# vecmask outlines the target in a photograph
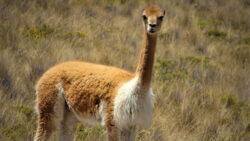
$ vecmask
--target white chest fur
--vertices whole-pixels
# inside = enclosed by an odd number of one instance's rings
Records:
[[[150,126],[152,118],[153,99],[153,95],[151,87],[148,91],[143,91],[140,87],[139,83],[138,82],[138,77],[136,77],[124,84],[119,89],[115,98],[114,105],[114,119],[118,128],[122,129],[126,129],[130,126],[137,126],[146,127]]]

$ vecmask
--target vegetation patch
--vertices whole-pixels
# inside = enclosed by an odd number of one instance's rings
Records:
[[[33,112],[34,114],[34,110],[31,108],[27,106],[21,105],[17,105],[19,106],[14,106],[13,108],[20,112],[21,113],[22,113],[28,117],[30,117]]]
[[[248,105],[244,104],[244,102],[240,102],[242,101],[236,99],[232,94],[227,94],[222,97],[222,102],[228,110],[229,111],[231,116],[230,115],[231,120],[236,121],[243,120],[241,119],[245,116],[246,112],[245,108],[248,108]]]
[[[228,118],[224,118],[226,117],[222,118],[220,121],[220,124],[226,125],[231,124],[231,120]]]
[[[181,79],[181,78],[185,78],[185,76],[186,76],[184,72],[179,71],[175,71],[171,73],[173,74],[172,75],[173,77]]]
[[[78,127],[77,134],[76,132],[77,140],[78,141],[79,139],[79,141],[92,140],[96,140],[98,139],[98,135],[99,137],[101,136],[105,136],[105,130],[104,128],[99,126],[91,128],[85,128],[84,125],[80,124]]]
[[[41,25],[43,26],[37,27],[29,27],[25,28],[23,32],[25,37],[32,38],[32,39],[36,39],[45,38],[51,35],[56,32],[56,30],[45,24]]]
[[[159,35],[159,38],[166,39],[170,37],[170,33],[169,32],[165,30],[166,31],[161,31]]]
[[[180,57],[179,60],[182,62],[189,63],[194,65],[199,64],[202,60],[203,59],[193,56],[188,56],[184,57]]]
[[[246,127],[246,132],[250,133],[250,123],[248,123]]]
[[[225,95],[222,99],[222,100],[226,105],[226,107],[230,107],[236,104],[237,103],[236,98],[231,94],[227,94],[229,95]]]
[[[88,134],[85,130],[84,126],[82,125],[81,124],[78,128],[77,135],[78,138],[82,140],[86,140],[86,139],[88,135]]]
[[[248,17],[249,11],[244,0],[230,0],[226,1],[206,0],[197,0],[165,1],[157,1],[167,11],[158,38],[156,58],[153,69],[152,88],[155,95],[153,119],[150,128],[137,130],[137,141],[162,141],[166,140],[175,141],[183,140],[183,136],[188,141],[196,140],[209,141],[214,140],[232,141],[249,140],[250,130],[249,84],[250,54],[249,46],[250,42],[249,29],[250,21]],[[0,2],[2,7],[0,17],[0,137],[0,141],[29,141],[34,139],[37,123],[37,117],[30,102],[35,98],[34,89],[37,81],[45,70],[57,63],[70,60],[79,60],[107,65],[113,65],[117,67],[132,70],[136,69],[143,31],[141,15],[142,9],[151,4],[152,0],[135,1],[129,0],[83,0],[57,1],[39,0],[11,1],[5,0]],[[79,141],[96,141],[105,140],[107,131],[101,127],[89,128],[81,125],[76,132],[74,140]],[[52,140],[57,140],[55,133]]]
[[[64,34],[58,34],[58,37],[63,39],[66,40],[67,40],[74,44],[77,40],[80,40],[85,38],[88,37],[88,36],[87,32],[81,31],[70,31],[72,32],[68,32]]]
[[[85,32],[81,31],[77,31],[72,34],[75,34],[80,37],[87,37],[89,35]]]
[[[214,29],[215,30],[208,30],[205,32],[205,36],[206,35],[210,37],[216,37],[225,38],[227,35],[227,33],[225,32]]]
[[[199,24],[200,28],[204,28],[205,26],[209,25],[209,22],[206,20],[199,20],[197,23],[198,26]]]
[[[231,54],[232,58],[234,58],[238,63],[239,61],[239,63],[244,65],[245,63],[246,67],[250,62],[250,50],[248,45],[241,45],[236,47],[235,47],[231,49]]]
[[[188,56],[186,57],[180,57],[176,60],[174,60],[168,59],[170,60],[162,59],[157,59],[156,68],[156,72],[158,77],[162,80],[171,80],[174,78],[178,79],[182,79],[186,78],[189,74],[188,71],[188,67],[189,69],[190,65],[194,67],[199,65],[201,63],[202,59],[192,56]]]
[[[23,123],[16,123],[18,124],[5,128],[0,128],[0,133],[1,135],[5,135],[5,137],[9,140],[13,141],[17,141],[25,135],[26,131],[24,127],[27,126]]]
[[[3,31],[4,27],[4,25],[2,24],[0,24],[0,33]]]
[[[201,28],[203,28],[207,26],[215,26],[222,25],[225,23],[221,20],[217,19],[213,19],[209,20],[199,20],[197,21],[197,25]]]
[[[246,37],[245,39],[244,37],[244,43],[248,45],[250,44],[250,37]]]
[[[125,4],[129,2],[131,2],[131,0],[104,0],[104,3],[109,4],[116,4],[117,3],[121,4]],[[141,1],[139,0],[135,0],[132,2],[137,2],[137,3]],[[147,1],[148,2],[153,0],[144,0],[142,1]]]
[[[219,74],[218,71],[219,71],[217,67],[213,64],[212,63],[211,58],[207,56],[203,57],[189,56],[182,56],[176,59],[157,59],[156,61],[155,68],[154,72],[155,70],[156,77],[160,80],[164,81],[167,80],[167,81],[179,79],[177,80],[188,80],[193,82],[191,83],[198,83],[205,79],[210,80],[216,79]]]

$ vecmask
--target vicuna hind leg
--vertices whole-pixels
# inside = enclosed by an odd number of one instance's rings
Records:
[[[69,111],[70,110],[66,108],[64,112],[64,117],[62,121],[59,126],[59,135],[58,140],[61,141],[72,141],[74,139],[74,135],[77,125],[77,120],[73,113]]]
[[[48,141],[52,133],[56,128],[58,126],[58,122],[56,121],[61,121],[58,118],[59,116],[57,112],[54,112],[54,107],[56,107],[57,103],[55,104],[48,103],[44,102],[43,104],[38,105],[38,125],[35,138],[35,141]]]
[[[51,119],[47,118],[40,117],[38,121],[38,125],[35,138],[35,141],[47,141],[50,137],[52,133],[52,132],[54,129],[54,127],[51,121]]]
[[[55,118],[54,107],[55,104],[52,103],[45,100],[45,99],[41,99],[37,101],[40,101],[37,106],[38,118],[38,125],[35,137],[35,141],[48,141],[52,133],[56,128]]]
[[[54,86],[52,85],[48,85],[51,87],[47,87],[47,85],[40,85],[37,89],[37,103],[38,121],[38,125],[35,138],[35,141],[48,141],[52,133],[59,125],[63,118],[65,105],[65,101],[61,91],[56,90]]]

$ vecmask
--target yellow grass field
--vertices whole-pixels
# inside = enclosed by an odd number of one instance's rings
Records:
[[[35,85],[40,76],[50,67],[60,62],[71,60],[79,60],[115,66],[132,71],[136,68],[138,56],[140,50],[143,30],[141,13],[143,8],[152,3],[159,5],[167,11],[158,40],[153,73],[153,90],[155,95],[154,104],[153,121],[150,128],[137,130],[136,141],[250,141],[250,0],[134,0],[8,0],[0,0],[0,141],[29,141],[33,140],[37,124],[37,116],[35,112]],[[107,131],[102,127],[89,127],[79,124],[76,134],[75,141],[104,141]],[[52,140],[56,140],[58,135],[54,134]]]

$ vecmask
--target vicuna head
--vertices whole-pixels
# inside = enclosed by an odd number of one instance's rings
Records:
[[[155,5],[151,5],[153,6],[150,6],[143,10],[142,16],[144,25],[144,27],[146,30],[148,34],[152,35],[156,35],[160,29],[161,27],[161,26],[165,13],[166,12],[159,7]]]

